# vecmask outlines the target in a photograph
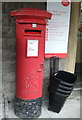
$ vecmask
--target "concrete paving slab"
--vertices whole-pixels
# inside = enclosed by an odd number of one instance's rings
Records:
[[[77,91],[74,91],[74,94],[73,92],[69,98],[68,98],[63,107],[59,114],[54,112],[48,111],[48,101],[49,103],[48,99],[44,99],[42,105],[42,113],[40,117],[41,118],[80,118],[80,95],[82,94],[78,94],[81,92]],[[11,118],[17,118],[17,117],[14,113],[14,103],[12,102],[8,104],[8,117]]]

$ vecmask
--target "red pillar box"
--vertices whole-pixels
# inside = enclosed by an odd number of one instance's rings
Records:
[[[45,32],[46,25],[47,19],[50,19],[51,17],[51,13],[41,10],[37,9],[25,8],[24,9],[20,9],[13,11],[10,12],[10,15],[16,19],[16,88],[15,107],[15,114],[21,118],[34,118],[39,117],[41,113],[41,109],[42,99],[41,100],[42,94],[42,88],[43,74],[44,58]]]

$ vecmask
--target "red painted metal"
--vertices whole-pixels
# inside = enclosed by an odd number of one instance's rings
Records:
[[[42,96],[42,88],[43,74],[44,58],[44,54],[45,36],[45,32],[47,19],[51,18],[51,13],[46,12],[46,11],[35,9],[31,9],[27,8],[29,9],[21,9],[14,11],[10,12],[11,16],[16,18],[16,97],[21,99],[28,100],[34,99],[38,98]],[[38,56],[27,56],[28,48],[28,41],[30,40],[38,40]],[[33,22],[34,23],[36,23],[36,27],[32,27]]]
[[[38,21],[39,17],[41,19],[50,19],[52,15],[52,14],[46,11],[34,8],[25,8],[21,9],[18,9],[14,11],[10,12],[11,16],[13,16],[18,19],[21,19],[26,18],[24,19],[28,18],[26,19],[31,18],[36,18]],[[32,21],[32,23],[35,22],[37,21]]]

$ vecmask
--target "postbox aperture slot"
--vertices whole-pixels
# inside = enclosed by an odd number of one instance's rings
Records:
[[[27,30],[26,28],[25,33],[25,35],[40,35],[41,34],[41,30]]]

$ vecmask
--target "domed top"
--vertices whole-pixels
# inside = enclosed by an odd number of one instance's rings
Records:
[[[35,17],[40,18],[46,19],[44,18],[49,19],[50,19],[52,15],[52,14],[46,11],[34,8],[21,8],[23,9],[18,9],[10,12],[10,14],[11,16],[17,18],[15,19],[22,17],[30,17],[37,18]]]

